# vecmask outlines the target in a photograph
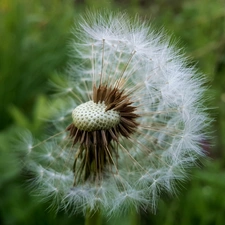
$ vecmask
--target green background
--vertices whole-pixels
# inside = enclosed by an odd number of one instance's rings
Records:
[[[186,182],[180,190],[179,196],[173,198],[166,196],[160,201],[157,213],[154,215],[149,212],[143,212],[139,215],[132,213],[117,218],[103,219],[103,224],[115,224],[119,225],[138,224],[172,225],[176,224],[187,225],[225,225],[225,219],[225,0],[112,0],[0,0],[0,7],[0,224],[7,225],[34,225],[57,224],[64,225],[71,224],[75,225],[84,224],[84,219],[82,215],[68,215],[62,212],[56,213],[49,208],[49,202],[40,202],[39,198],[31,195],[26,186],[27,178],[21,170],[21,158],[13,153],[12,142],[22,128],[30,129],[35,136],[40,135],[45,123],[40,119],[48,108],[47,104],[51,91],[48,87],[48,81],[59,73],[64,73],[68,57],[68,44],[72,36],[70,32],[71,28],[78,17],[88,9],[93,10],[106,9],[110,11],[125,11],[132,16],[137,14],[144,19],[150,19],[156,29],[163,29],[177,41],[178,47],[182,47],[191,59],[190,64],[196,64],[200,71],[204,73],[209,79],[209,89],[205,96],[208,100],[209,111],[213,122],[209,129],[212,140],[205,142],[205,149],[209,155],[209,159],[204,161],[204,165],[191,171],[191,180]]]

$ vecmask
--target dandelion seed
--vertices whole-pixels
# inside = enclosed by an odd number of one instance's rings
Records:
[[[61,81],[53,85],[59,92],[60,106],[53,111],[51,131],[52,135],[42,141],[33,143],[31,135],[27,133],[24,137],[24,145],[29,153],[29,170],[33,172],[35,177],[34,181],[41,196],[55,198],[58,209],[71,209],[73,213],[78,212],[94,211],[100,209],[108,214],[112,214],[120,210],[126,210],[130,208],[151,208],[154,212],[161,192],[175,193],[175,181],[182,181],[186,178],[185,171],[203,154],[200,143],[204,138],[208,121],[202,101],[202,94],[205,90],[202,86],[204,79],[192,68],[186,66],[185,59],[165,41],[163,35],[155,33],[149,29],[147,24],[143,23],[137,19],[131,23],[125,14],[113,14],[99,15],[90,13],[87,17],[82,20],[73,32],[77,39],[71,45],[72,49],[71,53],[81,65],[70,65],[69,76],[60,78],[65,80],[60,87]]]

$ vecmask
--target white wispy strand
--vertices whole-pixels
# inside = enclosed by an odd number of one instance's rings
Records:
[[[184,181],[187,177],[186,170],[192,166],[199,157],[204,155],[200,143],[205,139],[208,121],[202,97],[204,90],[203,84],[204,80],[203,76],[197,73],[195,68],[188,67],[185,59],[180,52],[175,50],[170,44],[170,40],[166,40],[163,34],[152,31],[150,26],[142,21],[137,17],[131,21],[126,14],[114,13],[99,14],[89,13],[79,21],[73,31],[76,40],[71,44],[70,55],[77,60],[75,65],[71,63],[68,70],[69,76],[59,76],[51,85],[58,94],[54,97],[58,100],[48,109],[51,116],[49,121],[54,129],[46,140],[40,141],[34,140],[29,131],[21,135],[21,140],[18,145],[20,149],[25,149],[29,156],[28,169],[34,173],[34,186],[38,186],[39,194],[45,198],[54,197],[58,209],[66,209],[73,213],[100,209],[110,215],[120,211],[126,211],[131,208],[137,209],[150,207],[152,211],[156,210],[159,197],[162,191],[171,194],[176,194],[175,181]],[[86,182],[73,187],[73,174],[72,169],[74,158],[78,149],[77,144],[73,147],[64,128],[71,123],[71,111],[80,104],[90,100],[93,85],[105,84],[113,85],[120,80],[126,93],[130,94],[131,100],[137,108],[137,114],[141,116],[137,120],[139,124],[136,132],[129,138],[120,138],[118,145],[118,167],[97,184]]]

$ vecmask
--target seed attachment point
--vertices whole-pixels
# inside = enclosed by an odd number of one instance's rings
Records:
[[[72,113],[73,122],[76,127],[81,130],[91,132],[89,131],[104,130],[109,130],[109,129],[114,127],[119,124],[120,120],[120,115],[118,111],[112,110],[107,110],[106,112],[106,106],[104,102],[98,103],[96,103],[92,101],[88,101],[88,102],[82,104],[75,108]]]

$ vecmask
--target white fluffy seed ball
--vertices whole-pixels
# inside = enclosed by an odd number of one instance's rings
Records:
[[[88,101],[88,102],[82,104],[78,106],[73,110],[72,114],[73,122],[76,127],[81,130],[88,131],[88,132],[98,130],[107,130],[117,125],[120,121],[120,115],[117,111],[111,110],[105,111],[106,107],[107,106],[103,103],[105,102],[99,103],[97,103],[97,104],[92,101]]]

